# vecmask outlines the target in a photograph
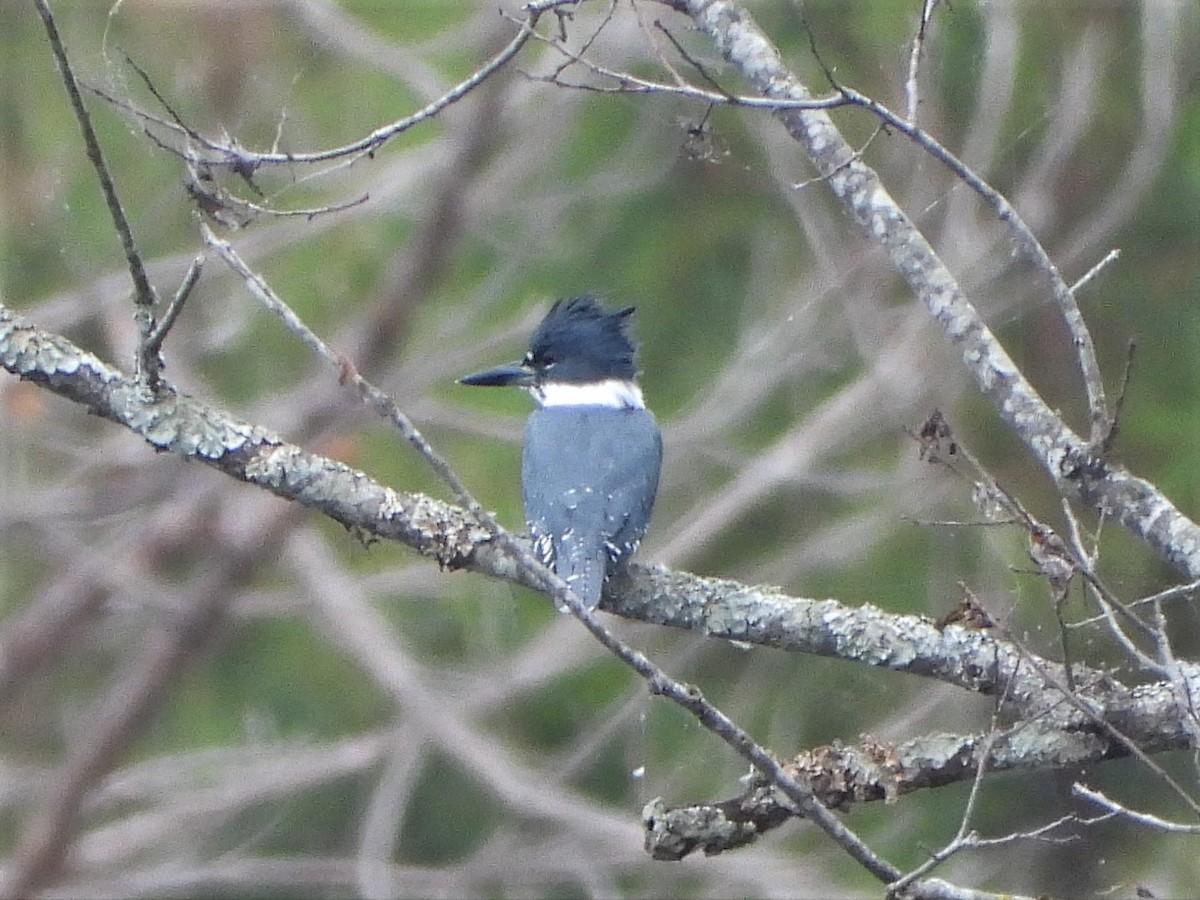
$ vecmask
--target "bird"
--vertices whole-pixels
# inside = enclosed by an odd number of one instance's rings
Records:
[[[461,385],[490,387],[515,386],[526,389],[538,407],[527,417],[522,444],[521,485],[525,517],[539,560],[562,578],[589,610],[598,607],[606,580],[626,567],[648,527],[657,492],[662,459],[662,437],[654,416],[646,407],[637,379],[636,347],[627,330],[634,306],[609,311],[591,294],[556,300],[532,335],[526,355],[519,361],[460,378]]]

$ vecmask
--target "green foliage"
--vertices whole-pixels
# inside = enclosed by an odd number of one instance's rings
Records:
[[[447,864],[464,858],[481,843],[503,822],[491,797],[464,771],[448,759],[438,758],[427,765],[406,812],[406,821],[398,856],[400,860],[416,864],[431,865]]]
[[[248,729],[264,730],[274,738],[332,737],[362,730],[387,712],[388,705],[378,691],[303,623],[278,619],[247,623],[226,634],[207,665],[186,675],[180,687],[179,701],[168,709],[154,729],[153,748],[217,745],[244,739]]]

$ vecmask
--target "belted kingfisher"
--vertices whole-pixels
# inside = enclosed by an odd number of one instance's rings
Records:
[[[521,479],[525,515],[540,560],[562,577],[589,608],[597,607],[606,578],[624,567],[646,530],[657,491],[662,455],[661,434],[636,382],[635,346],[625,330],[633,306],[608,313],[592,295],[556,301],[532,336],[528,352],[521,361],[461,378],[461,384],[477,386],[518,386],[527,389],[539,406],[528,418],[524,432]]]

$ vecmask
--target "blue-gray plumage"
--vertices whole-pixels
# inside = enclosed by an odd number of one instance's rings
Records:
[[[526,424],[522,457],[522,487],[527,522],[542,560],[573,587],[580,599],[593,608],[598,604],[605,579],[620,568],[634,552],[647,527],[656,494],[662,450],[660,434],[652,414],[642,408],[611,408],[600,406],[552,406],[533,411]]]
[[[593,297],[586,296],[557,301],[533,335],[528,353],[521,362],[462,378],[464,384],[486,386],[517,385],[528,389],[541,408],[531,414],[526,424],[522,456],[522,491],[527,523],[542,561],[569,583],[582,601],[592,609],[599,603],[605,580],[624,566],[646,531],[656,494],[662,455],[661,437],[652,414],[646,410],[636,381],[635,348],[625,329],[632,307],[609,313]]]

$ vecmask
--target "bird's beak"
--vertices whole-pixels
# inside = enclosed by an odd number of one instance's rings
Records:
[[[534,373],[531,369],[519,363],[512,363],[492,369],[469,375],[459,379],[460,384],[472,386],[507,386],[528,387],[533,384]]]

